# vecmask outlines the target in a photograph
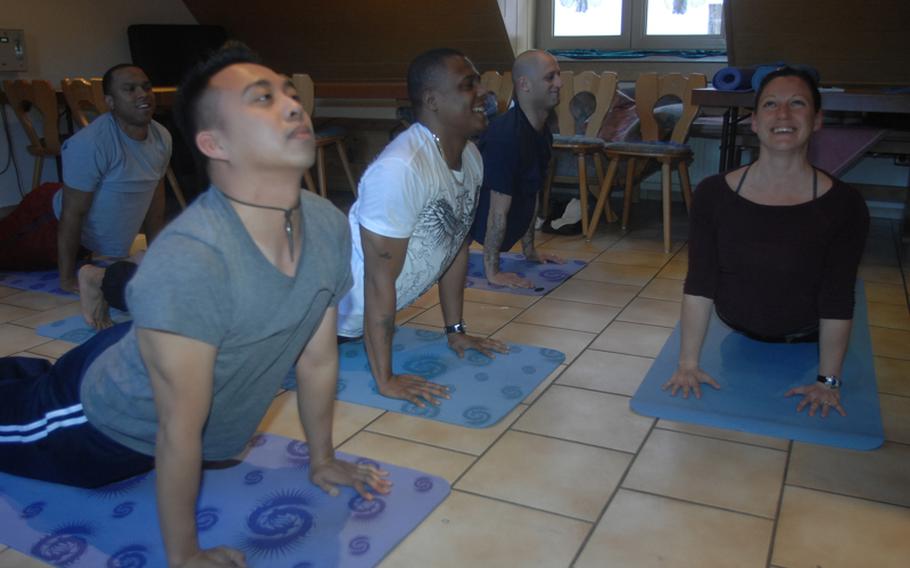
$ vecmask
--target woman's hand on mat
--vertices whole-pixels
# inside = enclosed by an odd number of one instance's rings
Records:
[[[452,333],[448,335],[448,344],[451,349],[456,352],[459,358],[463,358],[467,350],[472,349],[477,351],[490,358],[494,358],[494,352],[505,353],[509,353],[509,347],[504,343],[500,341],[476,336],[472,336],[464,333]]]
[[[533,287],[533,283],[529,279],[523,278],[516,273],[508,272],[496,272],[488,276],[488,281],[492,284],[505,287],[514,288],[529,288]]]
[[[324,462],[310,465],[310,478],[312,482],[333,497],[338,496],[340,492],[336,485],[352,486],[364,500],[373,500],[373,494],[370,490],[380,494],[388,494],[392,484],[388,478],[389,472],[368,464],[358,464],[338,459],[334,457]]]
[[[181,568],[222,568],[226,567],[237,568],[246,568],[247,564],[243,552],[227,547],[222,546],[213,548],[201,550],[182,563],[177,565]]]
[[[708,384],[716,390],[721,388],[719,384],[709,375],[697,367],[688,367],[678,366],[676,370],[669,380],[662,386],[662,390],[671,390],[671,396],[676,396],[680,389],[683,394],[683,398],[687,399],[692,391],[697,399],[701,399],[701,389],[700,384]]]
[[[821,417],[826,418],[831,408],[833,408],[843,416],[847,416],[845,411],[840,403],[840,394],[838,390],[831,389],[822,384],[816,383],[791,388],[784,396],[789,397],[796,395],[803,395],[803,398],[798,405],[796,409],[797,413],[801,412],[805,407],[809,407],[809,416],[814,416],[821,407]]]
[[[421,408],[425,407],[425,402],[435,405],[439,404],[438,398],[450,399],[448,387],[428,381],[420,376],[407,374],[393,375],[384,381],[377,380],[377,386],[380,394],[386,397],[407,400]]]

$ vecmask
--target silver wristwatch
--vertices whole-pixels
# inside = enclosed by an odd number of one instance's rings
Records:
[[[446,335],[455,333],[464,334],[466,333],[466,328],[463,321],[454,324],[449,326],[445,326],[445,331]]]
[[[832,375],[817,375],[817,382],[821,383],[828,388],[834,390],[841,388],[842,381],[836,376]]]

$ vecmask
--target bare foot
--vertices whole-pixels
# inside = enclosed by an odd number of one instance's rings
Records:
[[[111,327],[113,323],[110,317],[109,307],[103,296],[101,286],[105,272],[104,268],[91,265],[85,265],[77,272],[78,285],[83,319],[93,328],[99,330]]]

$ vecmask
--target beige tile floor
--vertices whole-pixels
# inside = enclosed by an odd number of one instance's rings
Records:
[[[659,230],[651,227],[624,235],[608,227],[590,244],[577,237],[539,236],[539,246],[571,258],[591,260],[591,265],[544,299],[473,290],[466,292],[466,321],[473,331],[511,341],[541,344],[567,352],[567,361],[497,426],[479,431],[343,403],[336,403],[335,444],[344,451],[427,471],[445,478],[453,484],[452,494],[384,560],[383,566],[712,567],[907,567],[910,563],[910,329],[905,280],[889,237],[893,228],[887,223],[875,222],[861,271],[867,287],[875,358],[887,443],[875,452],[854,452],[643,417],[629,411],[628,401],[677,321],[687,250],[676,241],[671,255],[663,255]],[[35,335],[34,326],[75,312],[75,306],[52,296],[0,288],[0,355],[27,353],[54,359],[72,346]],[[291,395],[279,395],[263,423],[264,430],[291,436],[303,436]],[[399,316],[399,322],[431,327],[440,325],[438,294],[433,289]],[[0,546],[0,568],[41,566],[17,552]]]

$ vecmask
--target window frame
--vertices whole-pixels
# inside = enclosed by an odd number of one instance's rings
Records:
[[[554,35],[554,2],[559,0],[537,0],[537,34],[536,43],[539,48],[548,49],[638,50],[679,49],[726,49],[725,29],[718,35],[695,36],[691,35],[646,35],[647,7],[649,0],[623,0],[623,17],[620,36],[566,36],[558,37]],[[724,0],[724,9],[725,27],[729,0]]]

